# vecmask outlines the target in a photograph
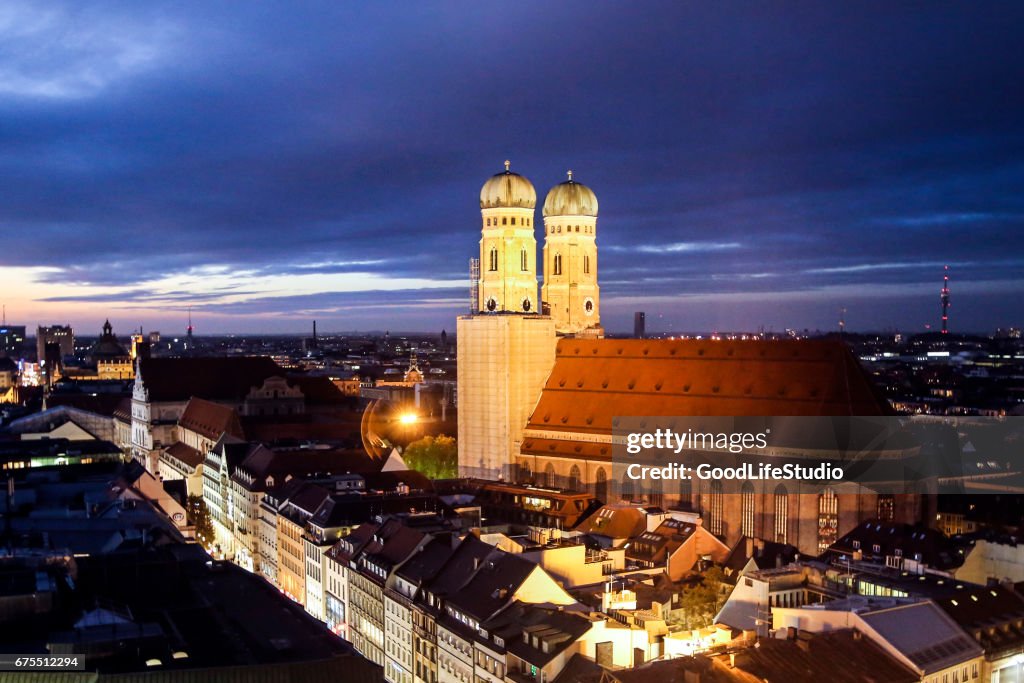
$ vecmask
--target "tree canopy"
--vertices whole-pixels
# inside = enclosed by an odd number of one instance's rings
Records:
[[[408,467],[419,472],[430,479],[443,479],[454,478],[458,476],[458,461],[456,441],[453,437],[442,435],[436,437],[426,436],[409,444],[402,456]]]

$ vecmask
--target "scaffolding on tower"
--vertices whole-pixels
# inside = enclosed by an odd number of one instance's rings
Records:
[[[479,312],[479,293],[480,271],[480,259],[476,258],[469,258],[470,289],[469,314],[473,315]]]
[[[943,287],[941,291],[942,316],[941,323],[942,321],[941,334],[948,334],[948,310],[950,306],[949,273],[949,265],[944,267]]]

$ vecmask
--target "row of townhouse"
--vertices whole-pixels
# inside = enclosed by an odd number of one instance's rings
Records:
[[[557,677],[574,654],[581,654],[611,666],[631,666],[637,659],[636,630],[590,610],[574,599],[543,567],[523,554],[504,551],[471,534],[460,537],[452,532],[426,531],[408,527],[405,520],[394,518],[359,526],[326,553],[325,596],[327,623],[335,632],[352,642],[358,652],[383,667],[385,678],[392,683],[503,683],[507,681],[551,681]]]

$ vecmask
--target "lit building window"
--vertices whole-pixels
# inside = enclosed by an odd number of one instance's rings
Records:
[[[838,499],[833,489],[829,486],[818,496],[818,544],[819,552],[823,552],[836,542],[838,535]]]
[[[781,543],[787,543],[788,514],[788,492],[784,485],[779,484],[774,491],[774,541]]]
[[[741,535],[749,537],[755,537],[754,522],[754,512],[755,494],[753,486],[750,482],[745,482],[742,487],[741,492]]]
[[[710,486],[709,514],[710,528],[712,534],[719,535],[723,535],[723,504],[724,506],[723,486],[720,481],[713,481]]]
[[[877,504],[877,518],[881,521],[893,521],[895,517],[895,500],[893,495],[888,494],[878,495]]]

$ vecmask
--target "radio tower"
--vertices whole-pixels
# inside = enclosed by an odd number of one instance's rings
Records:
[[[944,268],[943,286],[940,297],[942,306],[942,323],[941,334],[948,334],[948,311],[950,304],[949,275],[948,274],[949,268],[947,264]]]

